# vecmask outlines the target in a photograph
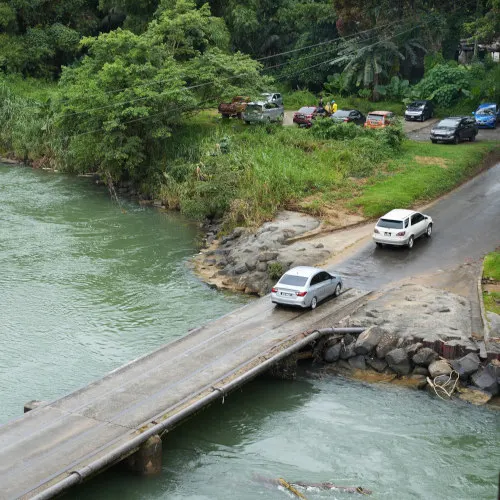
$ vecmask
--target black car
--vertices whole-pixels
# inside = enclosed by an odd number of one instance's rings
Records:
[[[456,144],[463,140],[467,139],[471,141],[474,141],[478,132],[478,127],[474,117],[462,117],[448,117],[440,121],[431,131],[430,138],[433,143],[440,142],[452,142]]]
[[[331,119],[336,123],[349,122],[354,123],[358,125],[362,125],[366,122],[366,118],[359,110],[338,110],[331,115]]]
[[[423,121],[429,118],[433,117],[434,110],[432,102],[428,100],[419,100],[411,103],[407,106],[405,113],[405,120],[412,120]]]

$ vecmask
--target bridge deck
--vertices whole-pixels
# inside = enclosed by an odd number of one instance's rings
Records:
[[[244,375],[257,365],[274,355],[284,341],[293,344],[303,338],[304,332],[334,324],[361,304],[366,292],[350,289],[309,313],[299,310],[275,309],[267,296],[191,332],[184,337],[165,346],[114,371],[97,381],[60,399],[38,408],[0,427],[0,499],[33,498],[66,479],[76,471],[82,471],[137,437],[151,425],[182,410],[189,411],[198,400],[236,375]]]

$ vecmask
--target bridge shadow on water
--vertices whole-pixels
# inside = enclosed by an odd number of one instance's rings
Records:
[[[190,480],[190,473],[215,460],[227,462],[228,466],[241,455],[247,453],[246,449],[260,439],[260,432],[266,424],[280,419],[280,413],[287,414],[302,407],[319,391],[312,382],[301,376],[295,380],[281,380],[268,375],[262,375],[229,394],[223,401],[219,400],[190,418],[167,434],[163,436],[163,465],[161,474],[151,477],[138,477],[128,472],[122,464],[118,464],[80,486],[72,489],[65,497],[86,500],[101,498],[122,500],[142,498],[187,498],[178,494],[179,485]],[[299,371],[300,375],[306,367],[311,366],[309,361],[301,361]],[[200,498],[211,498],[200,491]],[[251,481],[250,470],[248,476]]]

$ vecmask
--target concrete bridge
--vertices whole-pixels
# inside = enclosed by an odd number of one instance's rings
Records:
[[[190,332],[186,336],[124,366],[87,386],[51,403],[45,403],[0,427],[0,499],[43,499],[52,497],[85,480],[115,463],[125,460],[137,471],[143,473],[161,466],[161,433],[171,429],[188,417],[216,400],[223,400],[232,390],[265,371],[278,361],[300,350],[327,332],[321,329],[335,326],[340,320],[360,307],[369,293],[349,288],[338,297],[328,301],[312,311],[277,309],[271,303],[269,297],[264,297],[221,318]]]

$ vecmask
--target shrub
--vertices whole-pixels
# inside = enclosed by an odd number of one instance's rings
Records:
[[[278,280],[283,274],[284,273],[283,266],[280,262],[271,262],[268,266],[267,271],[269,278],[273,280]]]
[[[332,121],[331,119],[326,118],[317,120],[315,124],[311,129],[312,135],[319,139],[329,139],[338,140],[353,139],[363,134],[365,130],[357,125],[350,123],[343,123],[339,124]]]
[[[455,63],[448,63],[446,64],[438,64],[433,67],[418,84],[413,87],[412,92],[413,96],[420,98],[432,100],[439,106],[448,107],[455,103],[458,99],[464,96],[469,96],[472,82],[472,75],[469,69],[464,66],[460,66]]]

